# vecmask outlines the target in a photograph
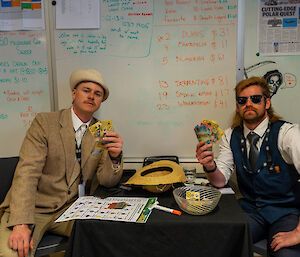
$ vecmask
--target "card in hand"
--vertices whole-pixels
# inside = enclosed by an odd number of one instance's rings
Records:
[[[94,137],[97,142],[96,148],[105,148],[104,145],[110,142],[104,141],[103,142],[103,138],[106,136],[107,132],[113,132],[114,130],[114,128],[112,124],[112,120],[102,120],[104,121],[99,121],[89,127],[89,129],[91,133]]]

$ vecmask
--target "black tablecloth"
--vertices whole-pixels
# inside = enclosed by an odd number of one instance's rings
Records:
[[[74,225],[70,240],[69,246],[65,256],[74,257],[93,257],[91,256],[104,257],[174,257],[178,256],[183,257],[200,257],[198,256],[209,257],[219,256],[222,257],[248,257],[253,256],[250,235],[247,221],[245,216],[233,195],[222,195],[219,203],[213,212],[202,216],[196,216],[185,213],[179,216],[155,209],[154,208],[147,222],[145,224],[98,220],[77,220]],[[114,194],[114,196],[138,196],[149,197],[158,196],[160,205],[175,209],[179,209],[173,197],[171,190],[160,195],[154,195],[141,189],[136,189],[129,192],[117,189],[111,189],[107,190],[99,189],[98,194],[103,197],[107,195]]]

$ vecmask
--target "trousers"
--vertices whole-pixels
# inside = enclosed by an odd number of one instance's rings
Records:
[[[55,223],[55,221],[70,205],[63,208],[57,212],[49,214],[45,214],[35,213],[35,228],[32,237],[33,237],[34,247],[30,252],[30,257],[34,257],[35,252],[38,245],[43,236],[46,231],[50,231],[57,234],[66,236],[70,236],[72,228],[74,221],[69,221],[65,222]],[[4,213],[1,219],[0,226],[0,257],[18,257],[18,252],[10,248],[9,249],[8,240],[9,236],[13,228],[6,227],[6,224],[9,218],[9,212],[4,212]]]
[[[262,216],[257,213],[246,213],[252,237],[253,243],[255,243],[263,239],[267,239],[268,249],[268,253],[270,257],[300,257],[300,244],[290,247],[282,248],[275,252],[271,249],[270,244],[272,241],[274,235],[280,232],[286,232],[294,230],[298,224],[299,220],[299,216],[295,214],[290,214],[282,217],[273,223],[271,224],[267,223]]]

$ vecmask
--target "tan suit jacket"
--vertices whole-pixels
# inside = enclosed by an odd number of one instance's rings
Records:
[[[19,224],[34,224],[34,213],[50,213],[58,210],[67,203],[71,202],[77,197],[80,171],[80,166],[76,158],[75,149],[75,136],[70,109],[65,109],[57,112],[45,113],[41,113],[37,115],[27,133],[22,145],[20,152],[20,159],[16,169],[12,185],[4,201],[1,205],[2,210],[9,208],[10,214],[10,218],[7,226],[13,226]],[[108,187],[113,186],[118,183],[122,175],[122,163],[115,169],[106,150],[102,150],[98,153],[94,153],[96,144],[92,135],[88,129],[83,137],[81,147],[81,166],[83,179],[88,185],[93,180],[98,182],[102,185]]]

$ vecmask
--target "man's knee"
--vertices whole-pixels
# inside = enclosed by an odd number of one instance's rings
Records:
[[[9,236],[11,232],[11,230],[5,226],[4,226],[6,218],[6,213],[3,213],[5,214],[1,217],[0,224],[0,257],[18,257],[17,252],[9,248],[8,241]]]
[[[18,252],[10,248],[8,242],[9,237],[12,231],[11,229],[5,226],[6,224],[6,222],[5,222],[8,218],[9,213],[4,213],[4,214],[1,219],[0,224],[0,257],[18,257]],[[27,257],[34,256],[33,252],[30,251],[30,255]]]
[[[11,249],[7,246],[8,247],[2,247],[2,245],[1,243],[0,250],[0,257],[18,257],[18,255],[17,251],[15,251]]]
[[[288,247],[286,248],[282,248],[275,252],[271,251],[270,252],[270,256],[273,257],[299,257],[300,255],[300,251],[299,247]]]
[[[288,247],[284,247],[275,252],[272,249],[268,248],[270,257],[299,257],[300,255],[300,244],[299,244],[292,246]]]
[[[8,242],[9,235],[11,231],[7,228],[0,225],[0,257],[18,257],[18,256],[17,252],[13,250],[9,247]]]

